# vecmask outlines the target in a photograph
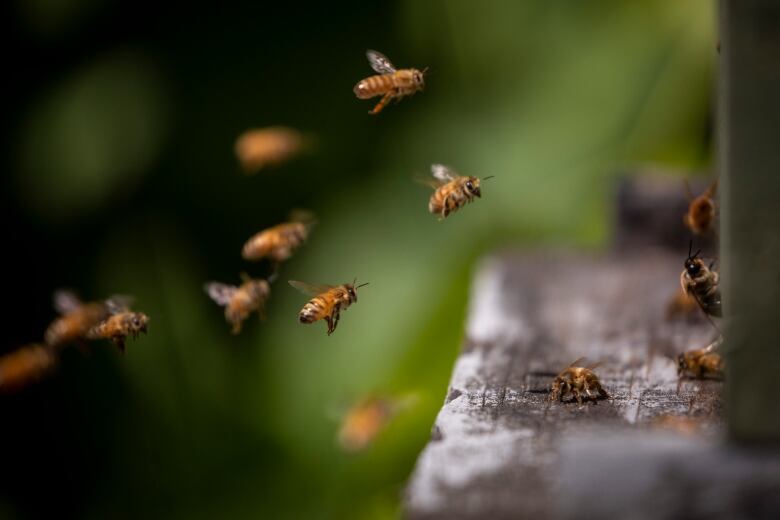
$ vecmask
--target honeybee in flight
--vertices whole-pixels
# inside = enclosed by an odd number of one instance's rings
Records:
[[[279,165],[291,158],[301,151],[304,145],[304,138],[298,131],[287,127],[274,126],[265,128],[251,129],[240,135],[235,144],[235,153],[245,173],[253,174],[266,167]]]
[[[19,389],[42,378],[50,372],[56,364],[57,358],[52,346],[38,344],[32,344],[18,349],[0,357],[0,392]]]
[[[604,390],[597,376],[593,371],[599,364],[591,365],[587,367],[581,367],[575,366],[583,360],[583,357],[575,361],[555,378],[551,386],[550,401],[558,400],[563,401],[566,396],[570,394],[575,398],[579,405],[583,405],[583,393],[586,399],[593,400],[609,398],[609,394]]]
[[[44,334],[45,343],[50,347],[58,348],[78,340],[84,339],[89,331],[110,316],[110,310],[106,302],[97,302],[83,303],[72,292],[60,290],[54,293],[54,306],[60,316],[51,323]]]
[[[370,445],[384,428],[392,417],[396,407],[390,400],[374,397],[370,397],[360,401],[347,411],[342,420],[338,435],[339,443],[344,451],[351,452],[361,451]]]
[[[326,285],[313,285],[298,281],[289,281],[290,285],[305,294],[314,297],[306,303],[299,313],[298,318],[301,323],[310,324],[322,319],[326,320],[328,327],[327,334],[331,335],[336,329],[340,316],[340,312],[344,310],[357,301],[357,288],[368,285],[368,283],[355,286],[356,280],[351,284],[344,284],[336,286]]]
[[[125,351],[125,341],[128,336],[132,336],[134,340],[142,332],[146,334],[149,320],[148,316],[140,312],[134,312],[129,309],[126,298],[119,298],[115,297],[106,301],[106,304],[111,314],[108,318],[92,328],[87,332],[86,337],[93,340],[106,339],[111,340],[119,349],[123,354]]]
[[[295,251],[305,242],[314,223],[313,217],[305,212],[297,212],[291,221],[280,224],[256,233],[244,245],[242,251],[243,260],[257,261],[267,258],[274,264],[274,268],[291,257]]]
[[[687,181],[685,183],[689,204],[688,212],[683,216],[683,221],[686,227],[696,235],[707,236],[715,232],[716,216],[716,205],[714,199],[717,190],[718,180],[716,179],[701,196],[694,197]]]
[[[397,70],[386,56],[374,50],[367,50],[366,55],[371,67],[378,75],[371,76],[358,82],[353,90],[358,99],[367,99],[382,95],[381,101],[368,113],[374,115],[380,113],[390,100],[396,97],[398,101],[404,97],[415,93],[424,89],[424,78],[427,68],[422,71],[414,68]]]
[[[695,297],[700,307],[706,315],[710,316],[721,317],[722,313],[721,308],[721,294],[719,288],[719,273],[712,270],[714,262],[708,267],[700,257],[699,259],[700,250],[692,255],[692,241],[689,247],[689,254],[684,265],[685,267],[680,276],[680,280],[683,291]]]
[[[239,334],[243,323],[252,312],[258,311],[261,320],[265,318],[264,309],[265,303],[270,295],[270,284],[264,279],[252,279],[242,273],[243,283],[238,287],[218,282],[209,282],[204,285],[204,289],[212,300],[226,308],[224,312],[226,321],[232,325],[232,334]]]
[[[460,176],[448,167],[440,164],[433,164],[430,169],[435,179],[427,179],[422,181],[436,189],[430,198],[428,208],[430,213],[440,216],[440,219],[444,219],[451,213],[458,210],[466,204],[472,202],[476,196],[481,198],[481,182],[480,178],[473,176]],[[494,176],[488,176],[482,180],[486,180]]]
[[[718,336],[720,337],[706,347],[699,349],[688,351],[677,356],[678,372],[679,376],[689,375],[698,379],[705,378],[722,379],[725,367],[725,361],[719,353],[715,351],[722,342],[722,336]]]

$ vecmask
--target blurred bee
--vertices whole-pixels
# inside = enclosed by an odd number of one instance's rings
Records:
[[[128,336],[132,336],[134,340],[142,332],[146,334],[149,320],[148,316],[143,313],[130,311],[126,303],[122,300],[114,298],[106,301],[106,303],[111,314],[108,318],[88,331],[86,337],[93,340],[104,339],[111,340],[119,349],[123,354],[125,351],[125,341]]]
[[[699,305],[696,298],[682,290],[678,290],[675,294],[669,301],[666,308],[666,316],[667,320],[672,320],[676,318],[683,318],[690,317],[699,312]]]
[[[211,299],[221,306],[225,307],[225,320],[232,325],[232,334],[239,334],[241,330],[243,321],[254,311],[258,311],[261,320],[265,318],[264,309],[265,303],[270,295],[270,285],[266,280],[249,278],[246,274],[242,273],[243,283],[238,287],[217,282],[209,282],[204,285],[204,289]]]
[[[405,96],[411,95],[424,89],[424,78],[427,68],[422,71],[413,68],[397,70],[386,56],[374,50],[367,50],[366,55],[371,67],[378,75],[371,76],[358,82],[353,90],[358,99],[367,99],[382,95],[381,101],[368,113],[373,115],[381,112],[391,99],[395,98],[399,101]]]
[[[84,339],[89,331],[110,316],[110,311],[105,302],[82,303],[71,291],[57,291],[54,295],[54,307],[61,316],[53,321],[46,330],[44,335],[45,343],[51,347],[58,348],[78,340]]]
[[[700,257],[699,259],[700,250],[691,256],[692,245],[692,241],[689,247],[689,254],[684,265],[685,267],[680,276],[681,285],[684,292],[695,297],[701,309],[709,316],[719,317],[722,315],[721,308],[721,296],[719,288],[719,276],[718,272],[712,270],[714,262],[708,267]]]
[[[300,152],[304,145],[304,139],[300,132],[290,128],[278,126],[264,128],[250,129],[240,135],[235,144],[235,154],[245,173],[253,174],[269,166],[276,166],[288,160]]]
[[[292,221],[283,223],[261,231],[250,238],[243,246],[242,256],[245,260],[257,261],[267,258],[276,266],[291,257],[297,248],[305,242],[314,223],[313,217],[307,213],[300,212],[295,214]]]
[[[428,179],[422,181],[436,189],[429,200],[429,212],[440,216],[440,220],[447,217],[451,213],[459,209],[466,204],[472,202],[476,196],[481,198],[481,182],[478,177],[470,176],[460,176],[448,167],[440,164],[432,164],[431,171],[436,180]],[[481,180],[492,178],[494,176],[488,176]]]
[[[50,345],[32,344],[18,349],[0,357],[0,392],[19,389],[40,379],[49,373],[56,364],[56,355]]]
[[[361,451],[369,446],[387,424],[394,414],[394,407],[392,402],[386,399],[371,397],[359,402],[346,412],[342,420],[338,435],[338,441],[344,451],[353,452]]]
[[[357,302],[357,288],[368,285],[368,282],[355,287],[356,280],[351,284],[344,284],[336,286],[326,285],[313,285],[298,281],[289,281],[290,285],[307,295],[314,296],[310,301],[306,303],[299,313],[298,318],[301,323],[309,324],[322,319],[326,320],[328,327],[327,334],[331,335],[336,329],[340,316],[340,312],[348,307],[353,303]]]
[[[715,351],[722,342],[722,336],[719,336],[716,340],[706,347],[682,353],[677,356],[678,374],[680,377],[688,375],[698,379],[707,378],[722,379],[725,367],[725,361],[720,354]]]
[[[551,386],[550,401],[558,400],[563,401],[566,396],[570,394],[574,397],[579,404],[583,405],[583,393],[586,399],[593,400],[609,398],[609,394],[603,389],[597,376],[593,371],[599,364],[591,365],[587,367],[581,367],[575,366],[583,360],[583,357],[575,361],[555,378]],[[598,393],[595,395],[591,392]]]
[[[716,179],[703,194],[694,198],[687,180],[685,182],[689,204],[688,212],[683,217],[683,221],[686,227],[692,232],[697,235],[706,236],[711,235],[715,230],[716,218],[716,205],[714,199],[717,190],[718,180]]]

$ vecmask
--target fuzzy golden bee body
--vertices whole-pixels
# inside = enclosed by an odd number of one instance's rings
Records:
[[[336,286],[324,285],[313,285],[298,281],[289,281],[290,285],[307,295],[314,296],[304,306],[298,314],[298,318],[301,323],[308,324],[324,319],[328,326],[327,334],[331,335],[336,329],[340,316],[340,312],[346,309],[353,303],[357,302],[357,288],[368,284],[366,283],[355,287],[355,282]]]
[[[718,181],[716,179],[703,194],[694,198],[686,182],[689,201],[689,207],[688,211],[683,217],[683,221],[686,227],[696,235],[707,236],[715,233],[716,217],[716,205],[714,199],[716,193]]]
[[[0,357],[0,391],[17,390],[40,379],[51,371],[55,367],[57,358],[53,348],[47,345],[33,344],[18,349]]]
[[[399,100],[406,96],[413,94],[424,89],[424,78],[425,72],[414,68],[396,70],[388,58],[377,51],[368,50],[366,54],[372,69],[376,71],[378,75],[371,76],[358,82],[352,90],[358,99],[367,99],[379,96],[383,97],[369,113],[373,115],[377,114],[394,98]]]
[[[698,379],[706,378],[719,379],[723,378],[725,367],[725,361],[721,355],[716,351],[717,347],[722,343],[722,336],[706,347],[682,353],[677,356],[678,374],[680,376],[688,375]]]
[[[440,164],[432,164],[431,170],[435,180],[425,181],[435,189],[429,200],[429,212],[443,219],[453,212],[459,209],[476,198],[481,198],[481,181],[478,177],[470,176],[460,176],[448,167]]]
[[[264,310],[265,304],[270,294],[270,285],[266,280],[258,279],[252,279],[242,274],[243,283],[238,287],[217,282],[209,282],[204,285],[204,289],[213,301],[226,308],[224,312],[226,321],[232,325],[232,334],[239,334],[243,323],[251,313],[257,311],[261,319],[265,318]]]
[[[684,292],[695,297],[701,309],[709,316],[721,317],[722,313],[721,306],[721,295],[719,287],[719,273],[713,270],[711,265],[708,267],[702,259],[698,257],[700,250],[691,256],[689,247],[689,255],[684,264],[685,267],[680,276],[681,285]]]
[[[289,259],[293,254],[307,239],[311,225],[307,223],[294,221],[277,225],[259,232],[250,238],[243,247],[242,256],[245,260],[256,261],[266,258],[277,264]]]
[[[338,439],[342,449],[348,452],[358,452],[368,447],[385,427],[393,415],[395,406],[389,400],[377,398],[368,398],[359,402],[348,411],[343,418],[338,434]]]
[[[285,162],[300,152],[304,145],[304,139],[300,132],[290,128],[278,126],[248,130],[239,136],[235,144],[235,153],[245,173],[250,174],[256,173],[264,168],[276,166]]]
[[[83,303],[72,293],[65,291],[57,291],[54,296],[54,307],[62,315],[51,323],[44,333],[45,343],[52,347],[58,348],[78,340],[84,339],[91,329],[110,316],[110,310],[104,302],[97,302]]]
[[[144,313],[124,309],[113,314],[103,321],[88,331],[86,338],[94,340],[104,339],[110,340],[116,345],[123,354],[125,350],[125,341],[130,335],[135,339],[141,332],[146,333],[148,325],[149,319]]]
[[[598,365],[592,365],[588,367],[582,367],[574,366],[582,360],[578,359],[558,375],[553,381],[551,387],[550,400],[558,400],[563,401],[566,396],[571,395],[581,406],[583,403],[583,396],[589,400],[604,399],[609,398],[609,394],[602,387],[598,377],[593,370]]]

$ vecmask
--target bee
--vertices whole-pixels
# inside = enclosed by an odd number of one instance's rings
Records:
[[[353,90],[358,99],[367,99],[382,95],[381,101],[368,113],[374,115],[380,113],[390,100],[395,98],[399,101],[404,97],[415,93],[424,89],[424,78],[427,68],[422,71],[414,68],[397,70],[386,56],[374,50],[367,50],[366,55],[371,67],[378,75],[371,76],[358,82]]]
[[[691,255],[692,245],[692,241],[689,247],[689,254],[684,265],[685,267],[680,276],[681,285],[684,292],[695,297],[700,307],[706,315],[710,316],[721,317],[722,313],[721,308],[721,295],[719,287],[719,273],[712,269],[714,262],[707,266],[699,256],[701,250],[698,250],[695,254]]]
[[[340,316],[340,312],[348,307],[353,303],[357,302],[357,288],[368,285],[368,283],[355,286],[356,280],[351,284],[344,284],[336,286],[326,285],[313,285],[298,281],[289,281],[290,285],[307,295],[314,296],[310,301],[306,303],[299,313],[298,318],[301,323],[309,324],[322,319],[326,320],[328,327],[327,334],[331,335],[336,329]]]
[[[431,171],[436,180],[430,179],[422,181],[436,189],[430,198],[428,208],[430,213],[440,216],[440,220],[445,218],[451,213],[459,209],[466,204],[472,202],[475,196],[481,198],[481,182],[480,178],[473,176],[460,176],[448,167],[440,164],[432,164]],[[482,181],[493,177],[487,176]]]
[[[254,174],[266,167],[279,165],[299,153],[304,145],[304,138],[297,130],[280,126],[271,127],[248,130],[239,136],[234,147],[237,158],[245,173]]]
[[[575,361],[554,379],[551,386],[550,401],[558,400],[563,401],[566,396],[570,394],[577,400],[578,404],[583,405],[583,394],[585,394],[585,398],[590,400],[603,399],[609,398],[609,394],[603,389],[597,376],[593,371],[599,364],[591,365],[587,367],[581,367],[575,366],[583,360],[583,357]],[[595,395],[591,392],[598,393]]]
[[[301,218],[295,218],[291,221],[280,224],[256,233],[244,245],[242,251],[242,258],[249,261],[257,261],[267,258],[276,266],[290,258],[296,250],[305,242],[314,223],[310,217],[298,216]]]
[[[9,390],[13,390],[21,388],[40,379],[46,375],[55,367],[57,359],[52,346],[38,344],[30,344],[0,357],[0,392]]]
[[[84,339],[89,331],[110,316],[110,311],[105,302],[97,302],[83,303],[71,291],[57,291],[54,295],[54,306],[61,316],[54,320],[47,329],[44,335],[45,343],[51,347],[58,348],[78,340]]]
[[[683,217],[683,221],[686,227],[692,231],[695,235],[707,236],[715,232],[716,214],[716,205],[714,199],[717,190],[718,180],[716,179],[703,194],[694,198],[687,181],[685,182],[689,203],[689,207],[688,211]]]
[[[703,348],[682,353],[677,356],[678,374],[680,377],[688,375],[698,379],[707,378],[722,379],[725,367],[725,361],[719,353],[715,351],[722,342],[722,336],[719,336],[714,342]]]
[[[149,320],[148,316],[143,313],[130,311],[127,304],[115,298],[106,301],[106,303],[111,314],[108,318],[89,330],[86,335],[87,339],[97,340],[102,339],[109,339],[119,348],[120,352],[125,353],[125,341],[128,336],[132,336],[134,340],[142,332],[146,335]]]
[[[344,416],[338,434],[338,441],[344,451],[353,452],[361,451],[370,445],[379,434],[393,416],[395,407],[392,402],[386,399],[372,397],[360,401],[351,408]]]
[[[264,306],[270,294],[270,284],[264,279],[252,279],[242,272],[241,276],[243,283],[238,287],[217,282],[209,282],[204,285],[204,289],[211,299],[221,306],[225,307],[225,320],[232,325],[232,334],[239,334],[243,323],[252,311],[258,311],[261,320],[265,319]]]

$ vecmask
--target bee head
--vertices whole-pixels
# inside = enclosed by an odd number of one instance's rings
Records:
[[[423,71],[418,71],[420,70],[415,69],[413,73],[413,80],[416,86],[419,90],[423,90],[425,85],[424,81],[424,77],[428,70],[426,67]]]
[[[356,279],[355,279],[352,284],[346,284],[346,286],[349,296],[352,301],[353,302],[357,302],[357,293],[356,289],[363,286],[368,285],[368,282],[360,285],[356,286]]]
[[[477,197],[481,198],[481,194],[480,179],[477,177],[469,176],[465,184],[465,190],[470,194]]]
[[[142,313],[138,312],[133,312],[129,317],[128,323],[128,327],[133,335],[136,335],[141,332],[147,333],[148,324],[149,320],[148,316]]]
[[[692,240],[689,244],[689,254],[685,262],[685,269],[689,276],[694,277],[698,275],[702,268],[704,264],[702,260],[697,257],[701,252],[701,250],[697,250],[696,254],[691,254],[692,250]]]

